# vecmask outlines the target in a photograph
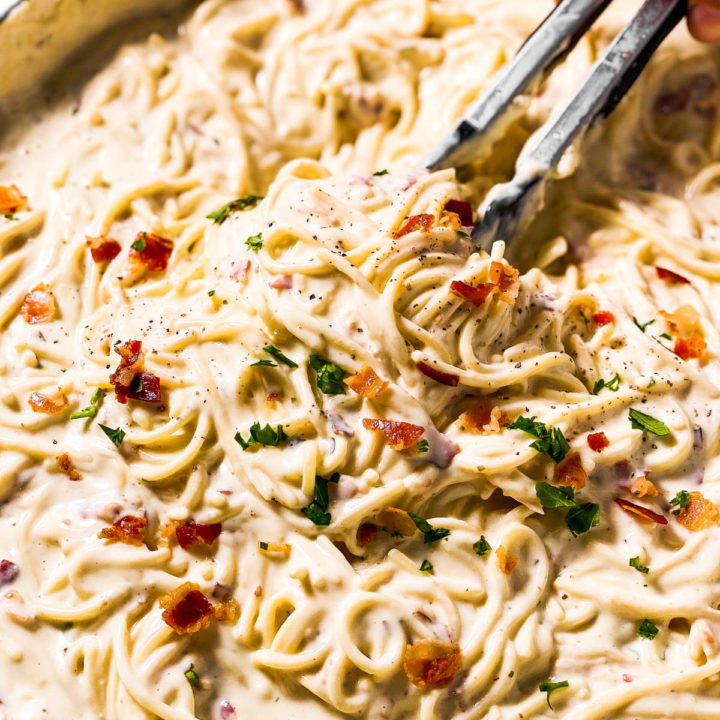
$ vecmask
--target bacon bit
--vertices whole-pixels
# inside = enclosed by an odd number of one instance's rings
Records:
[[[273,392],[266,395],[266,399],[265,399],[268,404],[275,405],[279,399],[280,398],[280,394],[276,392]]]
[[[140,232],[136,237],[134,244],[140,244],[143,249],[141,250],[130,249],[130,259],[144,265],[149,272],[160,272],[165,270],[174,246],[172,241],[152,233]]]
[[[215,617],[219,622],[231,624],[235,624],[240,616],[240,607],[236,599],[230,598],[219,603],[214,606],[214,611]]]
[[[54,319],[57,307],[55,298],[48,285],[41,283],[25,295],[21,309],[21,313],[26,323],[31,324],[38,324],[48,322]]]
[[[622,680],[627,683],[632,682],[632,678],[627,674],[623,674],[622,676]]]
[[[462,226],[473,226],[473,213],[472,206],[469,202],[452,199],[447,201],[444,207],[445,212],[456,214],[459,218]]]
[[[135,376],[129,388],[123,391],[127,398],[135,399],[140,401],[152,403],[157,403],[161,402],[162,396],[160,384],[160,380],[158,377],[148,373],[142,372]],[[139,387],[139,389],[134,388]]]
[[[94,237],[86,236],[86,241],[87,245],[90,250],[93,261],[98,264],[111,261],[121,252],[121,246],[119,242],[111,238],[103,236]]]
[[[376,518],[378,524],[387,531],[393,534],[399,534],[405,537],[413,536],[417,530],[414,522],[406,511],[395,507],[387,507],[380,511]]]
[[[489,270],[489,281],[497,286],[499,290],[499,298],[509,304],[514,304],[519,294],[520,283],[519,278],[519,270],[510,266],[506,267],[503,263],[496,261],[492,261]]]
[[[438,224],[443,227],[447,227],[453,230],[458,230],[462,227],[462,223],[459,216],[454,212],[442,211]]]
[[[708,500],[699,492],[690,492],[686,507],[682,509],[676,519],[688,530],[695,531],[705,530],[718,522],[718,512],[713,503]]]
[[[444,372],[429,364],[421,361],[416,364],[417,369],[423,374],[435,381],[441,384],[453,387],[457,386],[459,382],[459,376],[454,374]]]
[[[609,446],[609,441],[604,432],[590,433],[587,438],[587,442],[590,449],[596,452],[600,452]]]
[[[69,405],[68,399],[63,393],[55,398],[51,398],[38,392],[32,392],[28,399],[29,404],[34,412],[48,414],[57,414],[65,410]]]
[[[554,476],[554,482],[559,485],[572,487],[576,492],[586,486],[587,474],[582,465],[580,454],[576,452],[572,452],[559,464],[555,467]]]
[[[251,261],[247,260],[244,264],[239,267],[234,269],[230,275],[231,278],[240,282],[243,284],[247,283],[252,265]]]
[[[280,554],[284,555],[289,558],[292,550],[292,545],[285,543],[270,543],[259,543],[259,548],[260,552],[267,555]]]
[[[379,531],[377,526],[371,523],[364,523],[359,526],[356,535],[356,539],[359,546],[364,547],[374,541],[377,536]]]
[[[364,418],[362,422],[365,429],[381,433],[385,438],[392,449],[400,451],[412,448],[425,432],[423,427],[405,422],[380,419],[374,419]]]
[[[184,549],[203,545],[212,545],[218,537],[222,529],[222,523],[202,524],[197,524],[192,519],[177,527],[175,532],[178,543]]]
[[[27,205],[27,197],[23,195],[15,184],[8,186],[0,186],[0,214],[13,214],[25,209]]]
[[[452,281],[450,287],[450,291],[477,307],[482,305],[492,294],[498,291],[497,285],[490,283],[482,283],[477,286],[473,286],[461,281]]]
[[[165,622],[179,634],[190,634],[208,628],[215,615],[213,606],[195,583],[186,582],[174,591],[160,599],[160,605],[163,610],[162,617]]]
[[[160,537],[158,541],[158,546],[171,546],[177,539],[176,530],[180,523],[173,520],[161,525],[159,529]]]
[[[656,513],[647,508],[638,505],[629,501],[617,497],[613,500],[619,507],[629,514],[640,518],[644,520],[651,521],[661,525],[667,525],[668,523],[667,519],[663,516]]]
[[[518,558],[514,555],[508,554],[504,546],[499,546],[496,551],[497,560],[499,569],[506,575],[510,575],[518,563]]]
[[[83,479],[82,475],[76,470],[68,454],[64,453],[57,457],[56,460],[61,471],[66,474],[71,481],[82,481]]]
[[[480,401],[461,415],[459,419],[461,428],[474,435],[487,435],[504,431],[504,426],[508,424],[508,417],[496,406],[492,406],[488,401]]]
[[[142,545],[144,541],[143,533],[148,523],[146,517],[139,517],[130,515],[126,515],[115,521],[111,527],[102,529],[98,534],[98,538],[107,540],[110,542],[119,542],[134,545]]]
[[[426,230],[433,226],[435,219],[435,215],[424,213],[422,214],[409,216],[405,222],[398,231],[394,233],[394,238],[397,239],[412,232],[423,229]]]
[[[144,355],[142,351],[142,342],[134,340],[122,343],[118,342],[114,345],[115,352],[121,356],[121,362],[109,379],[114,387],[117,398],[120,403],[125,404],[128,398],[155,403],[161,401],[160,379],[154,375],[144,372]]]
[[[287,289],[291,289],[293,286],[293,282],[292,277],[287,275],[283,275],[273,281],[270,285],[271,288],[280,290]]]
[[[410,682],[419,688],[435,688],[444,687],[451,684],[455,676],[461,667],[461,654],[460,647],[455,643],[421,640],[407,646],[403,662],[403,669]]]
[[[259,598],[263,596],[263,590],[262,586],[256,586],[255,590],[254,591],[254,596]]]
[[[598,327],[601,327],[610,324],[614,324],[616,320],[614,314],[608,311],[597,311],[593,316],[593,320]]]
[[[374,398],[386,391],[389,385],[388,381],[383,381],[374,371],[370,366],[364,365],[359,372],[345,379],[345,383],[356,393],[362,397],[367,398]]]
[[[660,313],[665,319],[671,332],[681,336],[686,336],[690,334],[701,330],[700,321],[700,317],[698,311],[689,304],[685,304],[672,313],[668,313],[661,310]]]
[[[648,497],[658,497],[659,492],[655,485],[646,477],[641,475],[634,480],[630,488],[632,494],[639,498]]]
[[[690,280],[679,274],[669,269],[658,266],[655,267],[658,278],[665,280],[672,284],[690,284]]]
[[[17,577],[19,573],[19,570],[16,564],[3,558],[0,562],[0,587],[12,583]]]
[[[683,360],[687,361],[691,359],[703,359],[707,348],[707,343],[698,333],[693,333],[687,337],[683,337],[677,338],[674,347],[674,353]]]

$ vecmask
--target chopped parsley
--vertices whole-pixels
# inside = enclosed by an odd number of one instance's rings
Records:
[[[199,688],[200,683],[200,679],[192,664],[189,669],[185,671],[184,675],[190,685],[195,689]]]
[[[604,388],[606,388],[614,392],[618,391],[621,380],[621,378],[617,372],[611,380],[607,381],[603,379],[596,381],[593,387],[593,394],[596,395]]]
[[[282,363],[293,369],[298,367],[298,364],[289,358],[283,353],[279,349],[272,345],[267,345],[263,347],[263,351],[272,356],[277,360]]]
[[[645,639],[653,640],[657,636],[658,632],[658,628],[649,619],[644,619],[639,627],[637,631],[638,636]]]
[[[574,491],[572,487],[561,486],[557,487],[544,482],[538,482],[535,487],[536,495],[540,501],[542,506],[546,508],[559,508],[564,507],[573,508],[577,505],[574,499]]]
[[[647,327],[654,323],[656,321],[653,319],[644,323],[640,323],[634,315],[632,319],[635,325],[644,333],[645,333]]]
[[[422,572],[434,573],[434,569],[432,564],[426,559],[424,559],[421,564],[419,569]]]
[[[216,292],[213,288],[213,290],[208,291],[208,296],[210,297],[214,297]]]
[[[482,557],[488,554],[492,551],[492,548],[486,539],[484,535],[472,545],[474,551],[478,556]]]
[[[251,367],[260,366],[277,367],[277,364],[272,362],[271,360],[266,359],[262,359],[255,362],[250,365]]]
[[[234,438],[243,449],[246,450],[255,445],[278,446],[280,442],[289,439],[280,423],[275,429],[267,423],[263,428],[259,422],[255,422],[250,429],[247,441],[243,438],[239,431],[235,434]]]
[[[422,532],[424,536],[424,543],[429,544],[438,541],[447,537],[450,535],[450,529],[444,528],[435,528],[426,520],[419,516],[409,512],[408,514],[420,532]]]
[[[384,170],[380,170],[373,173],[373,176],[383,176],[388,174],[390,170],[386,169],[382,169]]]
[[[109,439],[118,447],[121,445],[126,435],[125,431],[118,427],[114,429],[104,425],[99,424],[100,427]]]
[[[659,337],[668,340],[672,340],[672,338],[668,333],[664,332],[660,334]]]
[[[309,364],[315,370],[317,377],[317,383],[318,387],[324,394],[333,395],[345,394],[346,390],[343,381],[347,373],[342,368],[335,364],[326,360],[319,355],[313,354],[309,358]]]
[[[416,443],[416,448],[417,452],[423,454],[428,452],[429,448],[429,444],[426,439],[422,439]]]
[[[4,217],[5,219],[10,221],[14,221],[18,219],[15,215],[11,214],[5,214]]]
[[[250,194],[240,198],[229,202],[206,216],[209,219],[213,220],[216,224],[221,225],[232,214],[239,211],[245,211],[254,208],[264,197]]]
[[[599,525],[599,505],[595,503],[588,503],[578,504],[575,500],[574,490],[570,487],[557,487],[541,481],[535,485],[535,492],[543,507],[548,508],[570,508],[565,519],[567,527],[575,537],[586,532]]]
[[[663,422],[651,416],[631,408],[629,411],[629,418],[633,429],[638,429],[646,431],[658,436],[665,436],[670,435],[670,430]]]
[[[248,237],[245,242],[246,246],[250,249],[257,253],[261,249],[263,245],[262,232],[258,233],[258,234]]]
[[[629,566],[632,567],[641,573],[645,574],[649,574],[649,567],[641,564],[639,556],[635,556],[629,560]]]
[[[332,515],[328,512],[329,502],[328,484],[333,483],[337,484],[340,477],[340,473],[333,473],[330,478],[326,478],[316,475],[315,480],[314,499],[308,506],[302,509],[303,514],[311,520],[315,525],[322,526],[326,526],[330,524]]]
[[[540,692],[546,693],[546,699],[548,706],[552,710],[552,706],[550,702],[550,698],[553,692],[558,689],[562,688],[569,687],[569,682],[566,680],[555,682],[547,681],[539,683],[539,688]]]
[[[98,405],[104,394],[103,390],[101,388],[97,388],[90,401],[90,405],[72,414],[69,419],[95,418],[98,410]]]
[[[560,429],[555,427],[549,428],[542,423],[535,420],[535,417],[529,418],[520,415],[515,421],[507,426],[511,429],[519,429],[537,438],[529,447],[547,455],[557,463],[562,462],[570,449],[569,443]]]
[[[677,509],[672,511],[673,515],[678,516],[681,512],[681,511],[687,507],[689,500],[689,491],[679,491],[675,496],[669,503],[673,506],[677,506]]]
[[[267,551],[269,546],[267,542],[263,541],[259,541],[259,546],[261,550]]]
[[[145,250],[147,244],[146,237],[146,233],[140,232],[136,240],[131,244],[131,248],[137,252],[141,252]]]

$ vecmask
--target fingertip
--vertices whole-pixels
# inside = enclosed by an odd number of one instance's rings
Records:
[[[696,39],[702,42],[713,43],[720,43],[720,8],[706,5],[698,5],[690,8],[688,15],[688,26],[691,33]]]

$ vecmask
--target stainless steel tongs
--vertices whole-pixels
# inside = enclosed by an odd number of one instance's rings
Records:
[[[514,179],[494,188],[486,199],[484,214],[473,231],[473,240],[487,251],[495,240],[511,242],[517,230],[529,220],[542,203],[544,186],[565,151],[597,120],[608,116],[632,85],[659,45],[684,16],[687,8],[687,0],[645,0],[644,4],[591,69],[578,89],[530,139],[518,157]],[[513,117],[516,98],[539,84],[574,46],[612,0],[563,0],[521,48],[516,57],[499,72],[479,99],[425,160],[424,165],[432,170],[464,164],[486,152],[502,137],[503,124]]]

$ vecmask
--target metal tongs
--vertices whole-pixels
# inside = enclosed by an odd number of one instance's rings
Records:
[[[684,16],[687,9],[687,0],[645,0],[644,4],[591,69],[579,88],[530,139],[518,157],[514,179],[493,188],[486,199],[484,215],[473,230],[473,238],[477,245],[489,251],[494,241],[503,239],[507,244],[542,205],[545,183],[567,149],[596,121],[608,116],[633,84],[659,45]],[[513,117],[517,97],[530,92],[546,78],[557,63],[565,57],[612,0],[562,0],[524,45],[513,60],[499,72],[479,99],[425,160],[423,165],[432,170],[462,165],[488,152],[494,143],[502,137],[503,124]]]

